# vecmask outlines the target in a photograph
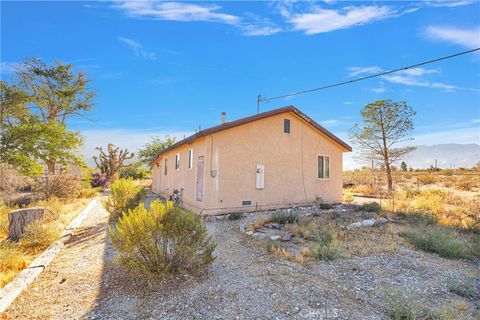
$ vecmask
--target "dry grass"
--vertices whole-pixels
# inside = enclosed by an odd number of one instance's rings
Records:
[[[72,221],[91,199],[78,199],[68,202],[66,202],[53,198],[52,199],[31,204],[31,207],[39,206],[43,206],[47,209],[44,221],[40,222],[35,222],[29,225],[25,233],[20,240],[19,244],[14,244],[7,241],[0,242],[0,288],[9,282],[35,258],[39,254],[51,244],[55,241],[68,224]],[[8,212],[18,208],[4,206],[0,208],[0,240],[8,235]]]

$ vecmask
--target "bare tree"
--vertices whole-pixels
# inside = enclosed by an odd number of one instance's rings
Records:
[[[108,144],[107,149],[108,154],[103,151],[101,147],[95,148],[100,151],[99,157],[94,156],[93,159],[97,167],[102,173],[106,174],[110,181],[115,180],[118,176],[118,172],[121,168],[130,166],[133,164],[125,164],[124,162],[133,158],[134,154],[127,151],[127,149],[122,150],[118,147],[112,144]]]
[[[392,192],[393,188],[391,170],[391,164],[415,149],[415,146],[399,146],[403,142],[413,140],[409,136],[413,128],[413,118],[416,113],[406,102],[393,102],[390,100],[381,100],[365,105],[361,112],[363,123],[362,125],[356,124],[350,131],[350,136],[354,145],[359,146],[362,157],[382,164],[385,169],[388,185],[388,190]]]

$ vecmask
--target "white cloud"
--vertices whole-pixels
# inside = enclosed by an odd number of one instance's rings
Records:
[[[128,15],[134,17],[143,17],[161,20],[182,21],[206,21],[230,24],[236,24],[240,21],[239,17],[233,15],[217,12],[222,7],[215,5],[204,5],[198,4],[177,2],[135,1],[125,1],[118,4],[115,4],[114,7],[121,9]]]
[[[424,3],[425,5],[435,7],[455,7],[473,4],[474,2],[475,1],[467,0],[456,1],[446,0],[437,0],[433,1],[428,1]]]
[[[253,24],[251,24],[243,27],[242,26],[243,32],[241,32],[245,35],[250,36],[266,36],[274,34],[282,31],[281,27],[275,26],[265,26]]]
[[[473,28],[469,29],[463,29],[452,27],[430,26],[425,29],[425,35],[429,38],[436,40],[444,41],[462,46],[468,48],[473,48],[480,47],[480,27]]]
[[[353,104],[353,102],[349,101],[344,101],[346,102],[342,102],[347,105]]]
[[[131,39],[122,37],[117,37],[118,40],[123,43],[127,45],[134,53],[137,56],[152,60],[156,59],[156,57],[155,53],[144,50],[142,45],[139,43]]]
[[[383,71],[382,68],[381,68],[377,66],[372,66],[368,67],[351,67],[347,68],[348,74],[349,77],[365,74],[373,74],[378,73]]]
[[[395,14],[395,11],[386,6],[353,6],[345,7],[340,10],[326,9],[316,6],[312,6],[312,12],[295,14],[291,15],[287,12],[282,13],[293,26],[295,30],[299,30],[303,31],[307,34],[314,34],[349,28],[357,25],[361,25],[391,17]]]
[[[371,88],[370,91],[372,91],[376,93],[383,93],[387,91],[387,89],[383,87],[377,87],[375,88]]]

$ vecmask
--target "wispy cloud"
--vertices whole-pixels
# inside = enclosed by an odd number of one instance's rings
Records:
[[[297,30],[303,31],[307,34],[315,34],[334,31],[334,30],[345,29],[358,25],[362,25],[376,21],[382,20],[395,15],[396,11],[387,6],[349,6],[339,10],[329,9],[325,9],[318,6],[311,6],[311,12],[306,13],[290,14],[289,12],[283,11],[283,15],[286,16],[288,22],[292,24],[294,29]]]
[[[382,70],[380,67],[376,66],[372,66],[370,67],[349,67],[347,68],[348,74],[349,77],[365,74],[372,74],[381,72]]]
[[[429,26],[424,30],[424,34],[430,39],[442,41],[451,43],[459,45],[468,48],[473,48],[480,47],[480,27],[473,28],[469,29],[463,29],[454,27],[434,26]]]
[[[458,1],[446,0],[436,0],[432,1],[427,1],[424,3],[423,4],[427,6],[436,7],[455,7],[469,5],[474,3],[474,1],[470,0],[462,0]]]
[[[383,93],[387,91],[387,89],[383,87],[377,87],[369,89],[371,91],[377,93]]]
[[[139,43],[131,39],[123,37],[117,37],[117,39],[121,42],[125,44],[133,51],[136,56],[142,57],[146,59],[152,60],[156,59],[156,55],[155,53],[144,50],[142,45]]]
[[[392,74],[382,76],[381,78],[391,83],[419,87],[427,87],[437,89],[441,89],[447,91],[464,90],[476,92],[480,92],[480,89],[472,88],[466,88],[444,83],[430,80],[426,77],[440,73],[439,69],[414,68],[412,69],[403,70]],[[353,71],[353,75],[358,76],[372,74],[384,71],[381,67],[375,66],[368,67],[351,67],[346,69],[349,71],[349,76],[352,75],[352,69]],[[385,91],[379,88],[375,91],[375,87],[372,91],[377,92],[383,92]]]
[[[321,125],[329,127],[332,127],[340,125],[342,123],[338,120],[334,119],[329,119],[331,120],[326,120],[321,122]]]
[[[240,18],[234,15],[219,12],[220,6],[216,5],[208,5],[188,3],[179,2],[133,1],[125,1],[114,4],[114,7],[121,9],[130,17],[149,18],[161,20],[182,21],[206,21],[230,24],[237,24],[240,20]]]

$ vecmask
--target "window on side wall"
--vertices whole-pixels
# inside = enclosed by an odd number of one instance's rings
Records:
[[[284,119],[284,133],[290,133],[290,119]]]
[[[330,165],[329,156],[318,155],[318,173],[317,178],[320,179],[329,179]]]
[[[165,158],[164,163],[164,175],[167,175],[167,158]]]
[[[175,157],[175,169],[178,170],[179,170],[180,166],[180,155],[178,152]]]
[[[188,169],[192,169],[193,165],[193,149],[189,149],[188,152]]]

